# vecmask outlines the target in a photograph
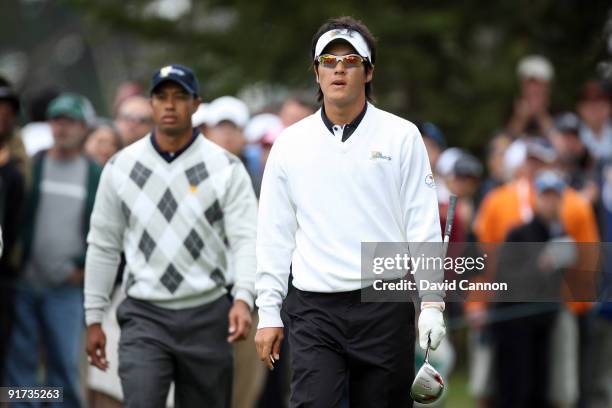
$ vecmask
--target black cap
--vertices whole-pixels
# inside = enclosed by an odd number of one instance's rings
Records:
[[[457,177],[467,177],[480,178],[483,173],[483,167],[479,160],[475,157],[470,154],[463,152],[457,159],[453,168],[453,174]]]
[[[427,137],[434,141],[438,145],[440,149],[444,150],[447,146],[446,140],[442,132],[434,123],[430,122],[419,123],[418,128],[423,137]]]
[[[7,81],[3,80],[0,83],[0,101],[7,101],[11,104],[13,108],[15,113],[18,114],[20,110],[20,104],[19,97]]]
[[[557,116],[555,119],[555,126],[560,132],[565,133],[578,134],[580,127],[581,122],[578,116],[572,112],[567,112]]]
[[[151,94],[162,82],[171,81],[176,83],[186,90],[190,95],[198,96],[199,92],[199,85],[194,73],[190,68],[179,64],[174,64],[163,67],[156,71],[152,78],[150,92]]]

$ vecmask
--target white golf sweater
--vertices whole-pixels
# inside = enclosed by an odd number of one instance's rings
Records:
[[[370,105],[359,126],[347,141],[341,142],[340,138],[331,134],[322,121],[320,111],[286,129],[275,142],[268,159],[261,188],[257,242],[256,304],[259,308],[259,327],[283,327],[280,312],[282,302],[287,293],[289,271],[292,264],[293,284],[299,290],[328,293],[361,289],[361,242],[441,242],[441,232],[436,192],[426,150],[418,129],[410,122]],[[442,301],[442,294],[430,292],[421,298],[425,301]]]
[[[198,134],[191,146],[169,163],[153,147],[150,136],[127,147],[112,158],[104,168],[96,197],[88,240],[85,274],[85,307],[87,324],[100,322],[109,305],[121,252],[125,252],[126,264],[123,281],[123,287],[128,296],[171,309],[192,307],[211,302],[226,293],[225,287],[233,280],[233,296],[252,306],[254,300],[255,250],[257,203],[248,174],[239,159]],[[228,264],[231,255],[233,276],[229,277]]]

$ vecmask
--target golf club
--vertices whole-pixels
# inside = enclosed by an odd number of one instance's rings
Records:
[[[429,355],[431,339],[428,339],[424,363],[417,373],[411,388],[411,396],[415,402],[423,404],[430,404],[438,401],[443,393],[445,385],[441,376],[438,372],[429,362]],[[457,197],[453,195],[450,198],[444,235],[443,243],[442,258],[446,256],[449,241],[453,223]]]
[[[433,366],[428,361],[430,346],[430,340],[428,340],[424,363],[416,375],[411,388],[411,396],[415,402],[423,404],[429,404],[437,401],[443,393],[445,385],[441,376]]]

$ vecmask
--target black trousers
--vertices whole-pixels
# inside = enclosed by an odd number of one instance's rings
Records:
[[[500,322],[493,326],[496,343],[496,374],[498,386],[495,408],[515,408],[519,407],[530,408],[545,408],[550,406],[547,397],[548,393],[549,373],[549,351],[550,338],[557,312],[553,310],[533,315]],[[512,305],[509,304],[498,304],[499,308]]]
[[[284,306],[288,319],[288,330],[292,371],[290,408],[331,408],[338,407],[342,398],[344,386],[348,379],[350,407],[400,408],[411,407],[410,388],[414,378],[415,316],[413,303],[390,302],[362,303],[359,291],[324,294],[307,292],[294,289],[287,296]]]
[[[170,385],[173,380],[175,384],[175,408],[229,408],[231,404],[231,395],[233,368],[233,349],[226,339],[228,331],[228,314],[231,304],[225,295],[211,303],[196,307],[177,310],[163,309],[148,302],[127,298],[117,308],[117,317],[121,330],[119,349],[119,370],[124,396],[124,404],[126,408],[165,408]]]

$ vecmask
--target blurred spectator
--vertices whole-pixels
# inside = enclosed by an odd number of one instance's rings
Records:
[[[298,96],[291,96],[286,99],[279,110],[278,115],[282,123],[284,128],[288,127],[310,115],[316,110],[313,103],[305,98]]]
[[[263,138],[271,131],[275,131],[284,127],[281,120],[277,115],[270,113],[262,113],[252,117],[249,121],[245,129],[245,136],[249,144],[250,143],[260,143]]]
[[[474,196],[480,184],[480,180],[483,174],[483,169],[482,165],[478,159],[472,155],[466,152],[463,152],[456,161],[453,167],[452,176],[447,183],[448,186],[451,191],[460,198],[470,198]]]
[[[447,190],[450,198],[451,194],[458,197],[456,208],[456,213],[450,238],[451,242],[463,242],[467,241],[468,229],[472,222],[474,211],[473,197],[479,185],[482,174],[482,165],[475,157],[467,152],[457,148],[450,148],[445,151],[438,162],[438,172],[439,176],[436,180],[437,188],[441,183]],[[446,217],[449,200],[447,198],[439,201],[439,211],[441,219],[441,226],[446,225]]]
[[[435,170],[436,169],[438,160],[440,155],[447,147],[446,141],[444,135],[436,125],[430,122],[425,122],[419,125],[419,131],[420,131],[427,150],[431,168]]]
[[[436,161],[436,167],[432,169],[435,175],[435,180],[437,193],[439,204],[444,204],[449,202],[451,192],[449,190],[446,184],[447,179],[452,176],[453,170],[456,162],[463,153],[463,151],[455,146],[450,148],[446,149],[441,153]]]
[[[496,407],[549,407],[547,393],[542,391],[548,387],[550,367],[549,360],[549,344],[559,305],[554,303],[537,303],[534,294],[533,302],[512,303],[500,301],[494,305],[495,311],[501,314],[505,311],[510,311],[529,306],[531,314],[518,318],[504,319],[494,324],[495,348],[495,373],[497,380]],[[533,219],[525,224],[511,230],[505,240],[511,243],[524,243],[547,242],[565,235],[559,221],[562,197],[565,184],[560,175],[550,170],[545,170],[536,175],[534,183],[536,194]],[[550,287],[554,276],[559,276],[558,268],[571,266],[576,260],[568,257],[563,265],[559,264],[551,265],[552,261],[543,257],[542,246],[533,245],[521,247],[525,257],[516,257],[517,247],[509,245],[506,251],[502,247],[497,275],[498,281],[507,283],[517,288],[529,281],[529,287],[525,291],[535,287],[547,287],[552,294],[556,290]],[[557,241],[555,249],[565,249]]]
[[[277,115],[270,113],[261,113],[251,118],[246,127],[244,133],[248,143],[243,151],[243,153],[247,161],[249,173],[259,175],[253,178],[258,181],[256,185],[256,195],[259,196],[261,178],[269,152],[270,141],[268,139],[271,135],[275,135],[279,133],[283,127],[281,120]],[[264,140],[268,141],[267,142],[264,149]]]
[[[521,223],[530,221],[533,214],[533,206],[535,202],[535,196],[532,185],[534,175],[540,170],[553,166],[557,159],[557,155],[553,148],[541,139],[530,139],[525,142],[519,141],[513,143],[506,153],[506,167],[513,167],[512,181],[494,190],[484,199],[475,224],[475,230],[480,242],[503,242],[508,231]],[[561,206],[561,219],[567,232],[578,242],[598,242],[598,235],[593,212],[589,204],[573,188],[565,188]]]
[[[278,115],[281,121],[282,126],[278,127],[270,127],[263,137],[260,139],[262,148],[262,156],[261,160],[262,164],[262,169],[265,168],[265,165],[272,146],[277,137],[279,136],[283,129],[292,125],[298,121],[314,113],[316,109],[313,104],[311,104],[304,99],[301,99],[297,97],[291,97],[284,102]]]
[[[223,96],[214,100],[210,104],[203,106],[201,112],[196,111],[195,118],[198,122],[202,121],[205,128],[204,136],[223,148],[241,159],[247,169],[249,168],[242,150],[248,144],[243,132],[249,120],[249,112],[247,106],[240,99],[230,96]],[[265,375],[265,369],[261,364],[253,344],[258,319],[257,312],[252,312],[253,325],[247,337],[250,341],[234,344],[234,369],[232,406],[236,408],[249,407],[254,407],[262,388]],[[254,189],[259,191],[260,181],[257,174],[250,172],[251,179]]]
[[[52,88],[47,88],[36,94],[29,104],[29,117],[30,121],[22,130],[22,140],[27,153],[31,157],[40,151],[50,148],[53,143],[53,137],[50,126],[47,120],[46,114],[49,103],[59,95],[58,91]]]
[[[589,202],[594,205],[597,200],[599,195],[599,190],[595,179],[594,168],[591,157],[579,136],[580,120],[577,115],[571,112],[567,112],[560,115],[555,118],[555,125],[560,134],[559,141],[557,145],[557,151],[559,158],[558,167],[562,172],[567,183],[571,187],[580,192],[583,197]]]
[[[204,136],[206,133],[206,123],[208,119],[207,115],[208,115],[210,111],[208,103],[201,103],[198,107],[197,111],[192,115],[192,126],[200,131]]]
[[[246,104],[237,98],[230,96],[223,96],[212,101],[208,107],[209,113],[206,118],[206,131],[205,136],[212,141],[238,157],[242,157],[242,151],[247,142],[245,137],[243,131],[249,120],[249,112]]]
[[[18,100],[11,90],[0,86],[0,237],[1,243],[0,248],[0,382],[4,377],[4,370],[6,362],[8,342],[10,335],[14,314],[14,286],[18,268],[17,258],[18,254],[16,250],[21,226],[25,188],[24,176],[10,147],[10,142],[15,136],[13,131],[15,114],[18,109]]]
[[[89,222],[101,169],[97,164],[82,154],[82,147],[92,116],[91,108],[84,97],[74,94],[62,94],[49,104],[48,113],[55,143],[49,150],[38,153],[33,160],[33,181],[26,209],[24,232],[24,273],[16,288],[15,321],[7,366],[8,385],[23,387],[38,386],[41,351],[45,356],[46,386],[63,387],[63,400],[66,407],[81,407],[79,379],[79,359],[82,348],[81,342],[83,331],[83,268]]]
[[[485,196],[493,189],[500,186],[508,180],[504,165],[504,157],[506,150],[512,141],[512,138],[504,132],[497,132],[490,140],[487,145],[486,152],[486,164],[488,172],[488,175],[482,183],[476,199],[475,205],[476,209],[479,208],[480,204]]]
[[[556,153],[549,144],[540,139],[531,139],[515,141],[506,152],[505,163],[512,176],[512,181],[493,190],[483,201],[476,218],[474,229],[479,241],[487,243],[502,242],[510,229],[532,220],[535,201],[535,194],[532,183],[535,174],[554,165],[557,159]],[[552,337],[550,347],[554,356],[551,360],[551,386],[549,390],[549,401],[557,403],[571,402],[576,398],[577,380],[577,332],[575,318],[566,310],[562,310],[554,327],[555,333]],[[568,186],[564,191],[561,199],[560,218],[563,229],[577,242],[598,242],[599,236],[592,207],[578,192]],[[482,325],[486,318],[486,304],[477,302],[469,302],[465,305],[469,320],[474,326]],[[583,313],[591,306],[578,302],[567,304],[575,313]],[[582,270],[595,270],[594,266],[585,264],[593,261],[579,254]]]
[[[100,165],[102,166],[118,151],[122,148],[122,143],[121,138],[117,130],[112,123],[106,123],[99,126],[87,137],[84,148],[86,153]]]
[[[133,81],[127,81],[120,84],[117,89],[113,101],[112,108],[113,116],[115,117],[118,115],[120,106],[124,101],[131,97],[135,96],[144,95],[144,89],[140,83]]]
[[[582,125],[580,128],[580,138],[593,158],[597,160],[608,159],[612,159],[612,125],[611,121],[612,107],[611,96],[609,92],[602,83],[590,80],[584,85],[579,95],[579,100],[577,106],[577,111],[582,121]]]
[[[475,214],[475,208],[474,197],[480,185],[483,173],[483,169],[482,165],[478,159],[467,152],[463,152],[459,157],[455,163],[452,176],[447,181],[447,185],[450,191],[458,197],[458,207],[456,211],[457,215],[468,228],[472,225]],[[467,242],[469,230],[464,232],[465,235],[462,240]]]
[[[612,302],[598,304],[596,311],[594,323],[592,352],[594,357],[592,370],[587,380],[591,384],[587,390],[588,394],[589,408],[603,408],[612,407],[612,364],[610,363],[612,360]]]
[[[119,104],[116,118],[115,119],[115,125],[120,135],[123,146],[127,146],[142,138],[151,131],[153,124],[153,113],[149,99],[141,95],[133,95],[125,99]]]
[[[20,98],[11,86],[4,78],[0,77],[0,136],[6,144],[14,163],[25,177],[27,183],[29,176],[29,162],[17,124],[17,120],[20,110]]]
[[[612,401],[612,357],[612,302],[605,302],[596,305],[593,316],[592,335],[592,343],[589,350],[592,364],[591,371],[587,379],[588,386],[584,388],[587,393],[587,401],[591,404],[589,408],[595,408],[612,407]],[[602,243],[604,259],[603,274],[600,281],[600,293],[601,299],[610,299],[612,295],[612,246],[609,242],[612,242],[612,161],[608,159],[603,159],[598,167],[599,184],[601,191],[600,205],[602,226]]]
[[[506,127],[513,137],[529,136],[534,137],[545,137],[554,143],[554,126],[552,118],[549,112],[551,88],[551,82],[554,76],[554,70],[552,65],[545,57],[538,55],[529,55],[520,60],[517,67],[517,72],[520,82],[520,93],[514,104],[512,115]]]

